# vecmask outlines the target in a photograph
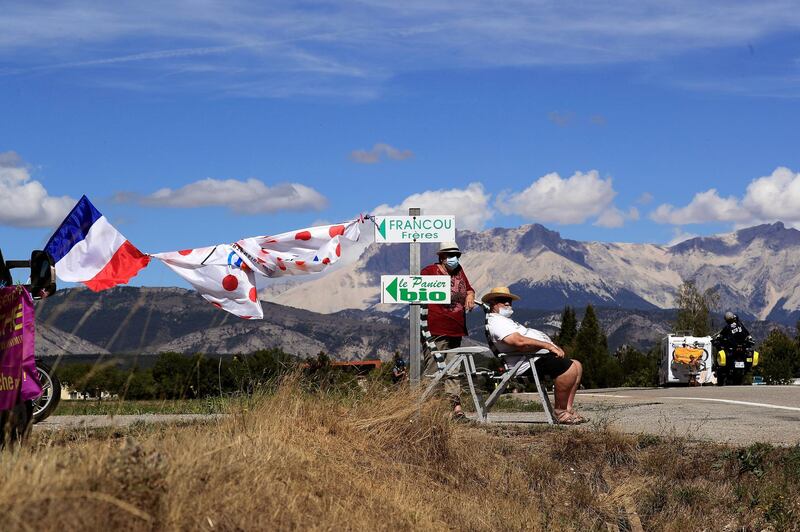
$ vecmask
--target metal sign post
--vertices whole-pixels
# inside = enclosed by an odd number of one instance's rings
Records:
[[[382,276],[381,303],[409,303],[409,347],[410,381],[412,386],[419,386],[421,379],[421,353],[420,304],[448,304],[450,299],[449,288],[449,278],[445,283],[448,287],[446,292],[442,291],[432,275],[430,280],[420,281],[420,242],[438,242],[455,241],[455,215],[442,215],[422,216],[420,208],[410,208],[407,216],[394,215],[388,216],[373,216],[376,243],[408,243],[410,247],[410,276]],[[440,298],[446,293],[446,301]]]
[[[419,304],[411,304],[409,308],[410,334],[409,340],[410,354],[409,358],[410,368],[410,382],[413,387],[419,387],[421,376],[420,340],[421,336],[420,323],[420,308]],[[419,275],[420,269],[420,243],[415,241],[410,244],[410,275]],[[413,217],[420,216],[422,210],[418,208],[409,208],[408,214]]]

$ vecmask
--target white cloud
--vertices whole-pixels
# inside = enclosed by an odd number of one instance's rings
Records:
[[[720,197],[716,189],[710,189],[704,192],[697,193],[689,204],[681,208],[677,208],[669,204],[661,204],[649,215],[655,222],[677,225],[693,224],[717,221],[735,222],[746,220],[749,216],[741,207],[738,200],[732,196],[725,198]]]
[[[666,245],[669,247],[690,239],[695,238],[698,236],[697,234],[686,232],[679,228],[673,228],[673,237]]]
[[[764,0],[760,2],[625,0],[613,2],[526,2],[494,3],[477,0],[464,0],[456,4],[440,0],[394,2],[341,0],[318,10],[305,3],[240,1],[234,2],[203,2],[201,10],[192,2],[168,2],[155,11],[144,4],[77,0],[66,2],[37,2],[9,0],[3,3],[3,31],[0,35],[0,58],[5,58],[6,72],[55,71],[66,68],[101,71],[94,79],[99,84],[112,77],[145,82],[154,90],[175,90],[191,86],[229,93],[277,97],[307,94],[308,89],[344,96],[350,91],[368,95],[384,80],[411,70],[617,63],[653,61],[692,51],[727,46],[741,46],[800,28],[800,12],[792,0]],[[170,84],[152,83],[154,73],[170,73]],[[785,75],[786,65],[776,62],[775,73]],[[122,68],[134,62],[140,65],[138,69]],[[198,72],[197,66],[207,67],[205,73]]]
[[[28,169],[15,152],[0,153],[0,224],[18,227],[53,227],[59,224],[77,201],[67,196],[57,197],[50,196],[44,186],[38,181],[32,180]]]
[[[350,157],[353,161],[364,164],[373,164],[378,162],[384,157],[394,160],[405,160],[413,157],[413,152],[410,150],[401,150],[384,143],[379,143],[374,145],[371,150],[355,150],[351,152]]]
[[[751,182],[747,189],[742,205],[751,215],[753,220],[760,221],[769,221],[780,220],[792,223],[800,222],[800,174],[785,167],[778,167],[768,176],[758,178]]]
[[[548,120],[554,124],[560,127],[565,127],[571,124],[574,118],[574,113],[570,112],[561,112],[553,111],[548,113]]]
[[[593,225],[609,228],[618,228],[623,226],[627,220],[633,221],[638,220],[640,215],[638,209],[632,206],[627,213],[613,206],[612,206],[601,213]]]
[[[164,188],[138,199],[140,203],[151,206],[189,208],[215,206],[226,207],[235,212],[247,214],[269,213],[281,211],[321,210],[327,205],[327,199],[314,189],[298,183],[279,184],[271,187],[256,179],[241,181],[232,179],[222,180],[208,178],[189,184],[177,189]],[[116,198],[120,201],[128,201],[134,198],[127,194],[119,194]]]
[[[637,198],[636,203],[637,203],[641,205],[646,205],[650,203],[651,203],[654,198],[654,196],[649,192],[644,192]]]
[[[754,179],[748,186],[742,199],[732,196],[723,199],[714,188],[696,194],[690,203],[683,207],[677,208],[669,204],[662,204],[649,215],[656,222],[677,225],[711,222],[732,222],[740,226],[777,221],[779,220],[791,225],[800,225],[800,174],[785,167],[778,167],[770,175]]]
[[[481,230],[493,215],[492,210],[489,205],[491,195],[486,193],[482,184],[478,183],[471,183],[464,189],[456,189],[427,191],[409,196],[401,204],[394,206],[383,204],[375,208],[372,213],[378,215],[401,214],[407,214],[409,208],[421,207],[423,215],[448,214],[456,216],[456,227],[460,229]]]
[[[591,218],[602,215],[615,209],[612,202],[617,193],[614,191],[611,178],[601,179],[596,169],[585,173],[577,172],[568,178],[562,178],[556,173],[547,174],[534,182],[526,189],[517,193],[501,193],[494,204],[503,214],[515,214],[531,220],[564,224],[580,224]],[[614,223],[614,213],[605,216],[605,223]]]

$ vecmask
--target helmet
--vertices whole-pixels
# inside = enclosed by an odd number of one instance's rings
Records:
[[[396,366],[400,367],[404,367],[405,365],[405,361],[401,358],[396,361]]]
[[[730,324],[737,320],[737,315],[730,311],[727,311],[724,316],[726,323]]]

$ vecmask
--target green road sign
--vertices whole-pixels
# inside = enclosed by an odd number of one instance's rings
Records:
[[[438,242],[455,241],[455,216],[451,215],[432,216],[375,216],[375,241],[379,243],[402,243],[425,242]]]
[[[381,303],[396,303],[405,304],[409,303],[430,304],[449,304],[451,292],[450,287],[450,275],[439,276],[419,275],[413,276],[381,275]]]

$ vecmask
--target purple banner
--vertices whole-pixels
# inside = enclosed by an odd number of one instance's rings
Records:
[[[27,290],[20,286],[0,288],[0,410],[8,410],[20,402],[37,398],[43,393],[38,378],[35,363],[34,341],[35,337],[33,300]]]

